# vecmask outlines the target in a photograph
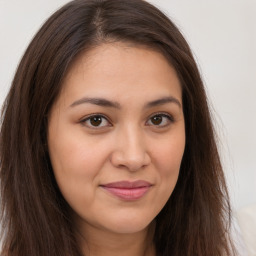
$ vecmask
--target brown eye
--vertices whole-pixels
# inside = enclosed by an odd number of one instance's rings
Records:
[[[89,121],[92,126],[99,126],[102,122],[102,117],[100,116],[94,116],[90,118]]]
[[[90,128],[103,128],[109,126],[111,126],[110,122],[103,116],[101,115],[94,115],[90,116],[80,122],[85,126],[86,126]]]
[[[152,124],[156,125],[160,125],[162,122],[162,118],[163,120],[162,116],[158,115],[151,118],[151,120]]]
[[[162,128],[163,127],[167,126],[173,122],[173,120],[172,116],[171,116],[167,114],[157,114],[153,116],[148,120],[147,125],[158,127]]]

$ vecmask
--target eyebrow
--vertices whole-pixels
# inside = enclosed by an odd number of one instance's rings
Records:
[[[115,101],[111,101],[103,98],[90,98],[84,97],[74,102],[69,106],[72,107],[79,105],[88,103],[91,104],[105,107],[109,107],[119,109],[121,109],[121,104]],[[179,100],[174,97],[170,96],[169,97],[165,97],[152,101],[149,102],[144,105],[144,108],[149,108],[162,105],[169,103],[173,103],[177,105],[181,108],[182,106]]]
[[[174,97],[170,96],[169,97],[165,97],[149,102],[145,105],[145,108],[149,108],[157,106],[166,104],[167,103],[174,103],[180,107],[181,108],[182,106],[179,100]]]
[[[82,98],[74,102],[69,106],[72,107],[82,104],[87,103],[96,105],[100,106],[109,107],[120,109],[121,107],[121,105],[117,102],[112,101],[102,98],[88,98],[84,97],[86,98]]]

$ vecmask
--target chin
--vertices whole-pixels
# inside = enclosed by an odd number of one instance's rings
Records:
[[[144,218],[140,218],[136,217],[138,218],[129,218],[115,219],[114,223],[108,227],[106,228],[108,229],[115,233],[125,234],[129,234],[136,233],[140,232],[144,230],[150,226],[152,222],[152,219],[148,220],[148,221]]]

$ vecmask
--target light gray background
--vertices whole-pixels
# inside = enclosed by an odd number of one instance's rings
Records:
[[[199,0],[149,0],[164,11],[178,25],[190,44],[199,66],[206,85],[215,118],[215,124],[221,140],[220,148],[224,166],[228,181],[234,209],[236,210],[256,202],[256,121],[256,0],[217,0],[213,1]],[[26,47],[34,34],[49,15],[62,5],[69,1],[61,0],[0,0],[0,106],[8,90],[17,65]]]

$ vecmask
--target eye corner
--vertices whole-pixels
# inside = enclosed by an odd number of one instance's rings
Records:
[[[159,112],[152,114],[148,119],[145,126],[151,126],[155,128],[165,128],[169,126],[173,123],[175,122],[173,115],[170,114],[165,112]],[[156,121],[155,123],[153,122],[152,121],[153,118],[157,118],[154,120]]]
[[[97,130],[102,130],[113,126],[109,118],[102,114],[96,113],[95,114],[91,114],[82,118],[79,122],[82,126],[88,128],[88,129]],[[94,117],[94,121],[93,119]]]

